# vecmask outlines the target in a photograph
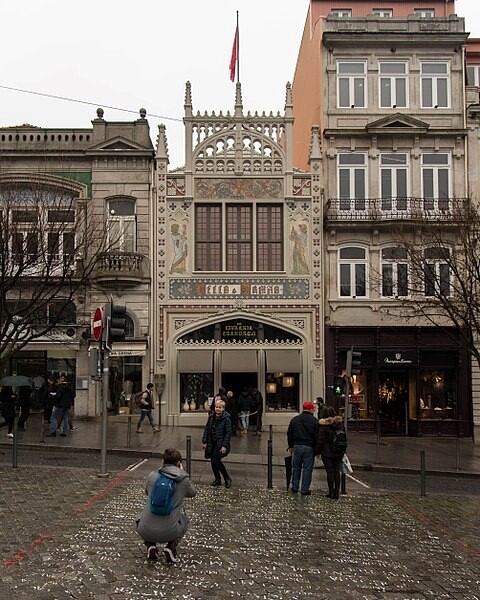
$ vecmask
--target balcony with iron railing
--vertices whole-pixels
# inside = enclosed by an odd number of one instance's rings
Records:
[[[391,224],[401,222],[417,222],[437,224],[440,222],[453,224],[465,220],[470,212],[470,198],[414,198],[407,198],[332,198],[328,200],[325,209],[325,221],[330,224],[337,223],[357,223],[362,222]]]
[[[105,287],[114,287],[120,284],[125,287],[133,287],[141,284],[147,280],[149,276],[148,269],[148,260],[146,256],[142,254],[133,252],[122,252],[112,251],[99,254],[96,266],[93,272],[93,276],[96,282]]]

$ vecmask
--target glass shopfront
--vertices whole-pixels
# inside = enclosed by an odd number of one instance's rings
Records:
[[[110,401],[109,410],[116,413],[128,415],[135,411],[135,407],[133,399],[134,395],[145,387],[142,383],[142,371],[143,357],[134,355],[120,356],[111,356],[110,361],[110,376],[109,380],[110,386]]]

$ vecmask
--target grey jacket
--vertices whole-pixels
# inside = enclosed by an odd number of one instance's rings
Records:
[[[160,470],[176,480],[177,485],[173,499],[173,511],[168,515],[156,515],[150,511],[150,501],[148,500],[140,516],[137,530],[139,534],[145,541],[152,542],[164,543],[181,538],[186,532],[188,525],[188,520],[183,508],[183,504],[184,498],[192,497],[196,495],[196,491],[187,473],[174,465],[168,465],[161,468]],[[146,492],[149,498],[155,481],[159,476],[159,470],[151,472],[147,480],[146,488]]]

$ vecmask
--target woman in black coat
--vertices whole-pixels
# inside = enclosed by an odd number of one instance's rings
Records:
[[[6,425],[8,429],[7,436],[13,438],[13,432],[15,416],[15,401],[16,397],[11,387],[6,386],[1,389],[0,396],[0,402],[1,414],[6,422],[0,426]]]
[[[328,486],[328,492],[327,497],[333,499],[339,499],[340,483],[340,473],[342,462],[344,452],[339,452],[335,449],[334,444],[335,433],[339,430],[343,430],[343,421],[342,417],[336,415],[334,407],[324,406],[321,410],[319,425],[320,425],[319,432],[318,446],[316,454],[320,453],[326,470]]]
[[[225,410],[225,402],[222,400],[215,400],[214,412],[209,415],[203,434],[202,441],[205,452],[205,458],[210,458],[214,479],[211,485],[215,487],[221,485],[221,475],[223,475],[226,488],[230,488],[232,481],[222,461],[222,459],[230,452],[230,442],[232,431],[232,426],[230,416]]]

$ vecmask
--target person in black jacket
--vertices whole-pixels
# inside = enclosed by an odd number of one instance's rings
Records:
[[[214,476],[214,479],[211,485],[216,487],[221,485],[221,475],[223,475],[226,489],[231,487],[232,481],[222,461],[222,459],[230,452],[230,443],[232,431],[232,426],[230,416],[225,410],[225,401],[216,399],[215,404],[214,412],[209,415],[203,434],[202,441],[203,447],[205,451],[205,458],[211,459],[211,465]]]
[[[315,450],[318,444],[319,424],[313,415],[315,405],[311,402],[303,402],[303,412],[290,421],[287,433],[288,445],[288,449],[293,456],[292,461],[292,480],[291,489],[293,493],[298,493],[301,478],[301,495],[306,496],[311,494],[310,490],[315,456]]]
[[[47,435],[47,437],[55,437],[57,430],[63,422],[63,431],[59,434],[63,437],[67,436],[70,429],[69,426],[69,412],[74,400],[74,393],[72,387],[67,381],[66,377],[62,376],[59,381],[55,398],[55,408],[50,423],[50,431]]]
[[[320,416],[320,429],[317,453],[321,453],[327,476],[328,490],[327,498],[338,499],[340,488],[341,466],[344,452],[340,453],[335,450],[333,443],[336,431],[343,428],[343,418],[337,415],[334,408],[330,406],[326,406],[322,408]]]
[[[12,438],[14,437],[13,430],[14,426],[15,412],[15,404],[16,396],[13,391],[11,387],[7,386],[3,386],[1,390],[0,395],[0,404],[1,414],[4,418],[5,422],[0,425],[0,427],[7,426],[8,430],[7,437]]]

